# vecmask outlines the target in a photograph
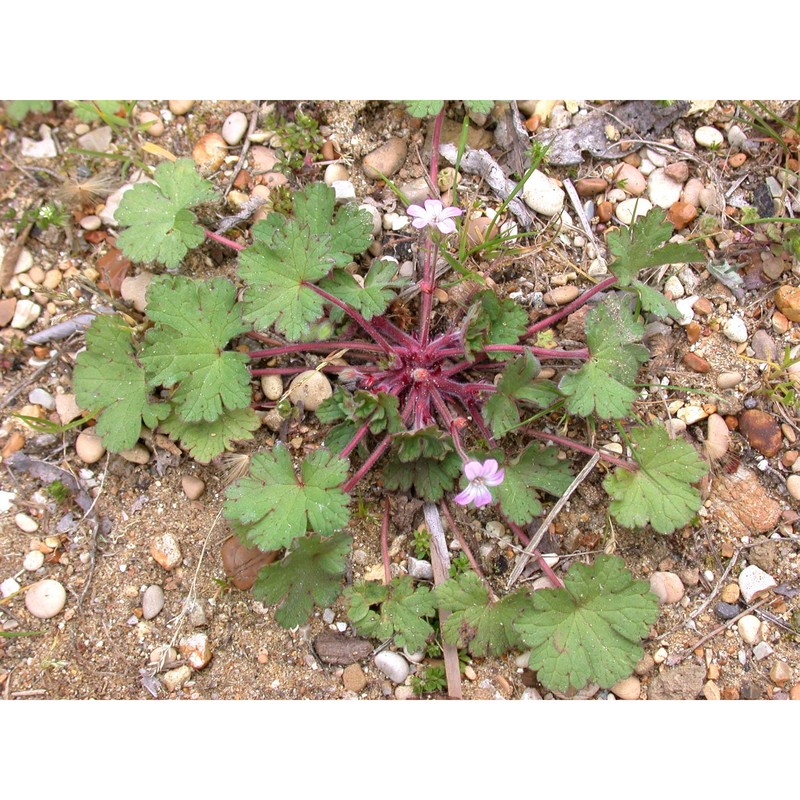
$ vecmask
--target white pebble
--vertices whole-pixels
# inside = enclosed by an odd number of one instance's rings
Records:
[[[698,295],[693,295],[681,298],[675,302],[675,304],[681,313],[681,317],[675,320],[679,326],[685,327],[690,324],[694,318],[693,304],[698,300]]]
[[[149,620],[154,618],[160,613],[164,606],[165,602],[164,592],[161,586],[155,584],[149,586],[145,591],[142,598],[142,615],[145,620]]]
[[[762,641],[755,646],[753,650],[753,654],[756,660],[760,661],[770,656],[774,651],[773,647],[767,643]]]
[[[335,193],[335,203],[342,203],[354,201],[356,198],[355,188],[352,182],[348,180],[336,180],[331,185]]]
[[[345,165],[340,163],[332,163],[326,167],[323,180],[328,186],[332,186],[335,181],[346,181],[350,179],[349,171]]]
[[[750,565],[740,572],[738,581],[742,596],[745,602],[749,604],[754,598],[764,593],[777,586],[776,582],[772,576],[765,572],[755,565]]]
[[[15,523],[19,529],[26,533],[33,533],[37,531],[39,527],[38,523],[33,518],[26,514],[21,512],[16,514],[14,518]]]
[[[409,675],[410,669],[408,662],[399,654],[393,651],[385,650],[375,656],[374,661],[376,668],[380,671],[393,682],[397,684],[403,683]]]
[[[23,561],[23,568],[27,571],[34,572],[43,566],[45,558],[44,553],[38,550],[34,550],[27,553]]]
[[[66,592],[62,584],[55,580],[47,579],[33,584],[25,594],[25,605],[29,612],[34,616],[40,619],[49,619],[61,612],[66,602]]]
[[[28,396],[29,402],[43,407],[44,408],[49,411],[55,410],[56,405],[54,396],[47,391],[41,388],[36,388],[31,391]]]
[[[248,122],[246,115],[240,111],[236,111],[229,115],[224,122],[222,128],[222,136],[226,143],[232,146],[239,143],[247,130]]]
[[[789,494],[796,500],[800,500],[800,475],[792,475],[787,478],[786,483]]]
[[[700,146],[708,148],[717,147],[723,143],[724,137],[721,131],[711,126],[700,126],[694,133],[695,140]]]
[[[666,281],[664,287],[665,293],[669,293],[674,301],[684,296],[685,290],[678,276],[672,274]]]
[[[630,198],[620,203],[616,206],[615,212],[617,217],[622,224],[629,225],[633,221],[635,212],[636,217],[644,216],[653,208],[652,204],[648,199],[641,198]]]
[[[9,578],[0,583],[0,595],[4,598],[16,593],[21,587],[19,583],[13,578]]]
[[[737,343],[743,343],[747,341],[748,336],[746,324],[740,316],[734,316],[727,320],[723,327],[723,334],[731,341]]]
[[[566,196],[564,190],[559,187],[555,181],[549,178],[539,170],[535,170],[524,184],[522,192],[525,203],[534,211],[544,216],[552,216],[561,212],[564,206]]]
[[[41,313],[41,307],[36,303],[27,299],[18,300],[13,318],[11,322],[11,327],[15,329],[22,330],[27,328],[37,320]]]
[[[75,449],[78,456],[84,463],[89,464],[95,463],[101,459],[106,451],[99,436],[89,431],[84,431],[78,437],[75,444]]]
[[[332,396],[333,391],[329,379],[319,371],[307,370],[296,376],[292,381],[289,388],[289,399],[295,405],[302,403],[305,410],[314,411],[328,398]]]
[[[754,615],[750,614],[741,618],[737,623],[737,629],[742,640],[748,644],[753,645],[757,643],[761,637],[761,621]]]

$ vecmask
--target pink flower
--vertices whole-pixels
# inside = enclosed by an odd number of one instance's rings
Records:
[[[407,213],[414,218],[411,223],[416,228],[421,229],[427,226],[437,227],[442,234],[448,234],[457,230],[452,217],[458,217],[463,213],[461,209],[454,207],[444,207],[441,201],[434,199],[427,199],[424,203],[424,208],[418,205],[410,205],[407,209]]]
[[[461,505],[467,505],[472,502],[479,508],[492,502],[493,498],[487,486],[498,486],[504,481],[504,470],[498,468],[498,462],[493,459],[488,459],[484,462],[470,461],[464,465],[464,473],[469,482],[468,486],[454,498],[455,502]]]

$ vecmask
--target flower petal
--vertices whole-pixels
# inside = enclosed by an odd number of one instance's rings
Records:
[[[460,505],[469,505],[473,500],[475,496],[476,490],[474,485],[470,484],[460,493],[454,497],[454,502]]]
[[[428,213],[425,209],[418,205],[413,204],[407,207],[407,214],[413,217],[427,217]]]
[[[464,464],[463,470],[465,475],[469,481],[473,481],[477,478],[483,476],[483,465],[478,461],[470,461]]]
[[[439,200],[430,198],[424,201],[425,208],[428,214],[436,217],[440,216],[443,210],[443,203]]]
[[[476,487],[474,502],[476,509],[491,503],[493,499],[491,494],[485,486],[481,485]]]
[[[456,230],[456,226],[452,219],[442,219],[437,222],[436,226],[442,234],[448,234],[452,233]]]
[[[497,472],[498,468],[498,462],[494,459],[489,458],[483,463],[481,475],[485,478],[488,478],[492,476]]]
[[[497,486],[503,483],[504,477],[504,469],[499,469],[490,476],[484,478],[484,483],[489,486]]]
[[[418,218],[411,221],[412,226],[419,229],[426,227],[430,223],[426,219],[422,218]]]
[[[451,207],[449,206],[444,208],[440,214],[438,215],[440,219],[451,217],[457,217],[461,216],[463,212],[461,208],[455,207]]]

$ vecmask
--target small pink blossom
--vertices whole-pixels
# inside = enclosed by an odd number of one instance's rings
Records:
[[[484,462],[470,461],[464,465],[464,473],[469,482],[468,486],[454,498],[455,502],[461,505],[467,505],[472,502],[479,508],[492,502],[493,498],[487,486],[498,486],[504,481],[504,470],[499,468],[497,460],[488,459]]]
[[[414,218],[411,223],[416,228],[421,229],[427,226],[436,227],[443,234],[450,234],[456,230],[455,223],[452,218],[460,216],[463,212],[457,207],[444,207],[440,200],[428,199],[424,203],[424,208],[418,205],[410,205],[407,209],[407,213]]]

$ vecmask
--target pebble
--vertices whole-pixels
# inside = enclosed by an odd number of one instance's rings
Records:
[[[635,167],[626,163],[622,163],[614,170],[613,175],[616,184],[628,194],[634,196],[639,196],[643,194],[647,187],[647,181],[644,175]]]
[[[193,100],[168,100],[168,109],[176,116],[181,116],[185,115],[193,108],[195,101]]]
[[[203,495],[206,485],[204,481],[198,477],[193,475],[186,475],[182,477],[181,482],[182,489],[186,497],[190,500],[197,500]]]
[[[355,187],[351,181],[347,180],[338,180],[333,182],[332,187],[335,193],[335,202],[339,204],[349,202],[355,201],[356,197]]]
[[[324,173],[324,181],[328,186],[332,186],[333,183],[337,181],[344,181],[348,180],[350,176],[347,167],[341,163],[332,163],[327,166]]]
[[[741,372],[723,372],[718,375],[717,382],[718,387],[722,389],[729,389],[733,388],[743,381],[744,377]]]
[[[144,131],[146,135],[157,138],[163,135],[165,131],[164,123],[159,115],[153,112],[146,111],[138,114],[138,120],[141,125],[148,125],[147,129]]]
[[[380,235],[382,228],[382,222],[381,215],[377,208],[369,204],[362,204],[358,206],[360,210],[368,212],[372,221],[372,228],[371,235],[374,237]]]
[[[776,293],[774,299],[777,307],[791,322],[800,322],[800,287],[795,287],[788,285],[784,285],[779,288]]]
[[[408,574],[413,578],[417,580],[433,580],[433,571],[432,564],[425,560],[417,559],[413,557],[408,557]],[[800,480],[800,476],[798,476],[798,480]]]
[[[40,306],[32,300],[22,299],[17,302],[13,318],[11,322],[11,327],[15,329],[22,330],[26,329],[36,321],[40,315],[42,310]]]
[[[143,465],[148,463],[151,455],[150,452],[146,446],[140,443],[136,443],[133,447],[119,452],[119,456],[128,462]]]
[[[782,432],[778,423],[771,415],[758,409],[750,409],[743,412],[739,417],[739,431],[747,440],[750,446],[766,457],[771,458],[778,454],[782,446]]]
[[[776,587],[777,584],[773,577],[755,565],[751,564],[740,573],[738,580],[739,586],[745,603],[750,604],[753,599]]]
[[[8,578],[0,583],[0,597],[6,598],[20,590],[21,586],[14,578]]]
[[[720,602],[715,605],[715,612],[718,617],[723,620],[730,620],[737,616],[742,610],[740,606],[738,605],[725,602]]]
[[[777,347],[771,335],[765,329],[759,329],[754,334],[750,343],[754,352],[755,358],[765,361],[776,361],[777,357]]]
[[[750,645],[754,645],[761,639],[761,622],[755,615],[749,614],[739,619],[737,623],[737,629],[740,636],[744,642]]]
[[[83,135],[78,138],[78,144],[80,148],[101,152],[105,152],[110,146],[113,138],[113,133],[110,126],[101,126]]]
[[[710,126],[700,126],[695,130],[694,137],[696,143],[702,147],[711,148],[720,146],[724,141],[724,137],[721,131],[714,127]]]
[[[266,398],[273,401],[277,400],[283,395],[283,383],[281,377],[278,375],[271,374],[262,376],[260,380],[262,390]]]
[[[800,500],[800,475],[795,474],[788,477],[786,481],[787,490],[793,499]]]
[[[653,207],[651,202],[644,198],[630,198],[618,204],[616,208],[616,216],[622,224],[629,225],[633,221],[634,215],[634,209],[637,218],[646,215]]]
[[[377,669],[393,682],[397,684],[403,683],[409,675],[410,667],[407,661],[399,654],[390,650],[384,650],[375,656],[374,663]]]
[[[782,687],[791,679],[791,669],[785,661],[778,660],[773,665],[769,673],[770,680],[775,684]]]
[[[543,300],[546,304],[560,306],[568,304],[577,298],[580,294],[580,289],[576,286],[571,284],[564,286],[556,287],[543,295]]]
[[[773,647],[766,642],[761,641],[753,649],[753,654],[756,660],[760,661],[772,655],[774,651]]]
[[[44,563],[45,557],[44,553],[38,550],[33,550],[27,553],[23,561],[23,569],[30,572],[34,572],[42,567]]]
[[[737,343],[743,343],[747,341],[748,335],[746,324],[742,318],[738,315],[730,318],[726,321],[723,327],[723,334],[731,341]]]
[[[12,320],[15,313],[17,302],[17,298],[15,297],[0,299],[0,328],[7,326]]]
[[[165,598],[163,588],[157,584],[153,584],[146,589],[142,597],[142,615],[145,620],[149,620],[154,618],[163,610],[165,603]]]
[[[227,144],[233,146],[238,145],[246,133],[248,126],[248,118],[242,111],[235,111],[228,116],[223,123],[221,133],[222,137]]]
[[[192,150],[192,157],[201,172],[206,175],[215,171],[221,167],[227,154],[227,144],[221,135],[217,133],[208,133],[201,137],[197,142]]]
[[[581,197],[592,197],[605,191],[609,185],[607,181],[602,178],[596,177],[594,178],[582,178],[575,181],[574,185],[577,192]]]
[[[723,196],[718,192],[716,188],[708,186],[701,189],[699,196],[699,204],[704,210],[714,214],[722,213],[725,207],[725,201]]]
[[[553,216],[561,213],[564,207],[566,195],[563,189],[559,187],[555,181],[549,178],[539,170],[534,170],[524,185],[522,191],[524,201],[532,210],[544,216]]]
[[[664,291],[670,295],[673,300],[676,300],[684,296],[685,290],[683,285],[677,275],[671,275],[665,282]]]
[[[675,438],[685,431],[687,427],[686,423],[681,419],[674,418],[665,420],[664,426],[671,438]]]
[[[611,692],[617,697],[622,700],[636,700],[640,699],[641,683],[639,679],[635,676],[631,676],[618,682],[611,688]]]
[[[50,129],[47,125],[42,124],[39,129],[40,141],[35,140],[27,137],[22,137],[21,142],[21,154],[27,158],[53,158],[57,156],[57,150]]]
[[[660,605],[668,605],[676,603],[680,601],[684,595],[685,590],[682,582],[677,574],[670,572],[655,572],[650,578],[650,586],[653,593],[657,595]]]
[[[682,201],[677,201],[670,206],[667,216],[668,221],[672,223],[675,228],[679,230],[690,224],[697,216],[697,208],[692,204]]]
[[[30,516],[21,512],[15,515],[14,520],[15,523],[19,529],[26,533],[33,533],[37,531],[39,527],[38,523]]]
[[[680,200],[682,189],[682,184],[669,177],[662,167],[653,171],[648,178],[647,183],[647,195],[652,204],[664,209],[668,209]]]
[[[682,359],[685,366],[694,372],[704,374],[711,371],[711,366],[709,362],[696,353],[688,350],[684,355]]]
[[[168,671],[161,676],[161,681],[165,689],[169,692],[175,692],[184,686],[192,677],[192,669],[187,665],[181,665],[181,666]]]
[[[703,694],[706,699],[710,701],[715,700],[721,700],[721,693],[719,688],[715,682],[710,680],[703,685]]]
[[[60,582],[50,579],[45,579],[32,585],[25,593],[25,604],[28,611],[34,616],[40,619],[50,619],[62,611],[66,603],[66,590]]]
[[[700,194],[704,188],[702,181],[697,178],[691,178],[686,183],[683,188],[681,195],[681,200],[696,207],[699,206],[700,198]]]
[[[680,408],[677,412],[677,417],[685,422],[687,426],[694,424],[708,417],[707,411],[702,406],[691,405]]]
[[[359,694],[367,685],[367,678],[359,664],[349,664],[343,671],[342,678],[343,684],[345,689]]]
[[[155,276],[151,272],[144,271],[133,277],[126,277],[121,284],[120,291],[122,298],[127,302],[132,304],[136,311],[143,312],[146,310],[147,302],[146,293],[151,282]]]
[[[705,447],[706,453],[712,461],[718,461],[724,457],[728,450],[730,445],[730,431],[722,416],[718,414],[711,414],[708,419],[708,426]]]
[[[195,633],[181,639],[178,646],[179,651],[192,667],[197,670],[201,669],[208,664],[211,659],[213,652],[206,633]]]
[[[91,431],[83,431],[77,438],[75,444],[75,452],[84,464],[92,464],[97,462],[102,458],[106,451],[106,449],[103,445],[101,438]]]
[[[177,565],[181,563],[182,555],[179,542],[173,534],[169,533],[165,533],[155,539],[151,545],[150,552],[155,561],[166,570],[174,569]]]
[[[406,160],[408,149],[405,140],[397,137],[393,137],[364,157],[362,167],[365,176],[373,180],[381,179],[381,174],[386,177],[390,177],[398,171]]]
[[[682,184],[688,180],[690,171],[689,164],[685,161],[678,161],[665,166],[665,174],[674,180]]]
[[[304,409],[311,411],[316,410],[327,398],[331,397],[333,392],[330,381],[320,372],[312,370],[307,370],[296,376],[291,382],[289,388],[289,399],[295,406],[302,402]]]

